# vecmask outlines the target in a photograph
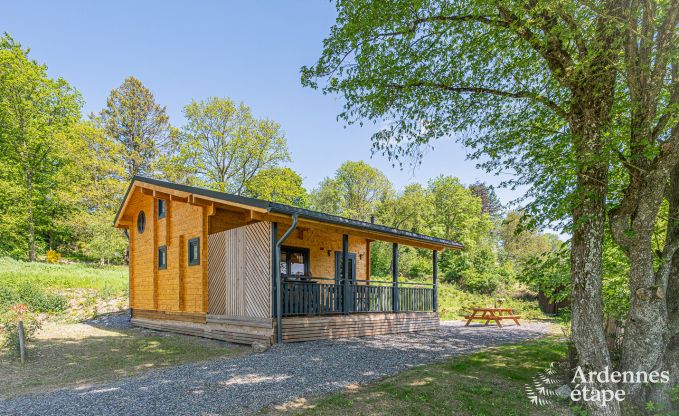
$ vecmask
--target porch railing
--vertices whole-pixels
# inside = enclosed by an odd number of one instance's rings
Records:
[[[386,281],[364,280],[353,281],[345,286],[342,281],[338,282],[334,279],[326,278],[313,278],[313,280],[285,280],[281,281],[282,297],[282,316],[311,315],[324,315],[350,313],[365,313],[388,312],[394,311],[394,283]],[[433,303],[434,288],[432,284],[426,284],[406,282],[398,282],[397,286],[399,299],[397,311],[407,311],[422,312],[434,310]]]

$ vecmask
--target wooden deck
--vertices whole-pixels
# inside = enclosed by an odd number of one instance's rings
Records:
[[[298,342],[314,340],[369,336],[399,333],[435,330],[439,328],[439,320],[437,312],[407,312],[373,313],[347,315],[290,317],[283,318],[283,342]],[[276,319],[248,321],[235,319],[225,319],[208,315],[196,316],[184,314],[161,314],[156,311],[142,311],[134,310],[131,323],[135,326],[151,329],[226,341],[241,344],[249,344],[260,342],[269,345],[275,342]]]
[[[269,345],[274,341],[273,334],[273,323],[269,319],[267,325],[260,321],[251,322],[243,321],[227,321],[213,320],[208,318],[201,323],[197,322],[174,320],[168,318],[162,319],[152,319],[139,317],[135,314],[130,322],[135,326],[151,329],[220,340],[234,343],[250,345],[255,342],[260,342]]]
[[[407,312],[391,313],[376,313],[328,316],[292,317],[283,318],[283,342],[298,342],[314,340],[350,337],[371,336],[398,333],[434,330],[439,329],[439,320],[437,312]]]

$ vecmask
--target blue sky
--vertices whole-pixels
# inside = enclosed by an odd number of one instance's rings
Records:
[[[335,6],[326,0],[310,1],[190,2],[162,1],[65,1],[61,2],[5,1],[0,11],[0,31],[8,32],[26,47],[30,47],[32,58],[48,65],[50,75],[63,77],[81,92],[85,100],[84,114],[100,111],[109,92],[132,74],[154,92],[157,102],[166,106],[173,126],[183,125],[182,108],[192,100],[211,96],[230,97],[251,106],[256,116],[274,119],[284,127],[293,159],[291,166],[304,177],[306,187],[311,189],[323,178],[332,174],[343,161],[362,159],[382,170],[398,188],[412,182],[426,183],[428,179],[442,174],[458,176],[466,185],[478,180],[497,185],[501,179],[475,168],[475,162],[466,160],[464,148],[451,139],[439,141],[425,157],[421,166],[400,170],[379,154],[371,157],[370,137],[377,127],[373,125],[345,127],[336,117],[341,109],[340,99],[300,86],[299,67],[314,64],[336,15]],[[515,191],[498,188],[497,192],[504,203],[521,195]]]

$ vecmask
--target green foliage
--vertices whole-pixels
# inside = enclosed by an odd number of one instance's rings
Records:
[[[7,284],[0,288],[0,312],[9,309],[12,305],[21,304],[27,305],[31,310],[41,313],[58,313],[64,311],[67,305],[67,299],[61,295],[50,293],[34,282],[26,280]]]
[[[279,124],[272,120],[255,118],[250,108],[243,103],[236,104],[232,99],[212,97],[204,101],[195,101],[184,107],[184,115],[187,121],[183,128],[171,135],[169,153],[161,159],[160,165],[167,178],[217,190],[237,194],[245,194],[247,183],[263,170],[270,169],[290,160],[285,136]]]
[[[81,289],[94,290],[103,297],[107,298],[127,295],[128,289],[128,278],[127,268],[119,266],[113,267],[96,267],[79,264],[51,264],[19,261],[8,258],[0,258],[0,303],[7,295],[8,302],[3,304],[21,303],[21,299],[16,297],[23,285],[31,287],[23,290],[27,293],[43,293],[50,294],[57,290],[68,289],[66,290]],[[53,300],[50,304],[55,305],[60,301]]]
[[[111,91],[106,106],[100,114],[100,122],[108,137],[121,145],[126,181],[138,174],[147,174],[152,173],[152,166],[159,153],[158,146],[163,144],[168,138],[170,129],[169,118],[166,114],[166,109],[155,102],[154,94],[135,77],[131,76],[124,80],[121,86]]]
[[[309,202],[309,194],[303,186],[303,179],[293,170],[289,168],[284,168],[276,167],[259,171],[246,184],[246,195],[252,197],[280,203],[302,207],[307,207]]]
[[[31,340],[40,327],[40,322],[25,304],[15,304],[6,309],[0,308],[0,349],[5,348],[18,355],[20,351],[19,346],[18,326],[19,320],[23,322],[24,341],[27,342]]]
[[[332,178],[325,178],[311,194],[311,205],[313,209],[332,214],[365,221],[369,221],[371,215],[375,214],[380,204],[384,202],[393,192],[393,186],[382,172],[362,161],[354,162],[348,161],[343,163]]]
[[[58,190],[62,184],[60,174],[68,156],[65,152],[65,134],[70,126],[77,121],[81,104],[80,95],[63,79],[48,78],[46,66],[39,64],[28,57],[28,51],[7,35],[0,37],[0,252],[14,256],[34,260],[38,250],[62,236],[57,222],[69,212],[70,207],[58,197]]]

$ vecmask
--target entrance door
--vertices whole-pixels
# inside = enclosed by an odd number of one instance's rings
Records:
[[[342,252],[338,251],[335,254],[335,279],[337,284],[342,283],[343,269]],[[349,279],[352,284],[356,283],[356,253],[348,253],[349,275]]]

